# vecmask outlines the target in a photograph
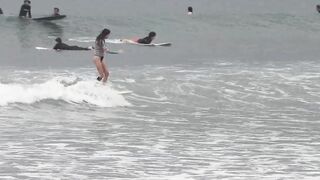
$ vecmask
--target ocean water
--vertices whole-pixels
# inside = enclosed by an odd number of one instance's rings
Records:
[[[61,0],[32,0],[32,17],[49,15],[54,7],[59,7],[62,14],[68,17],[60,21],[38,22],[16,18],[21,1],[0,0],[0,6],[5,13],[0,18],[0,179],[123,179],[158,180],[265,179],[320,179],[320,16],[315,9],[317,1],[283,0],[228,0],[120,0],[67,1]],[[95,38],[104,27],[112,31],[109,42],[122,38],[144,37],[150,30],[158,33],[155,42],[172,42],[172,47],[144,47],[126,44],[106,43],[111,50],[123,50],[122,54],[106,56],[105,60],[111,73],[107,85],[96,81],[97,73],[92,61],[93,52],[56,52],[52,50],[39,50],[35,47],[54,47],[54,39],[59,36],[69,45],[92,46]],[[191,5],[194,9],[194,14],[188,17],[185,10]]]

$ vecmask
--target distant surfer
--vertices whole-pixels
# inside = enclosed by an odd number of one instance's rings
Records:
[[[66,15],[61,15],[60,13],[60,9],[56,7],[54,8],[53,9],[53,13],[49,16],[41,17],[37,18],[33,18],[33,20],[40,21],[46,21],[55,20],[62,19],[66,17]]]
[[[316,8],[319,13],[320,13],[320,5],[317,5]]]
[[[91,50],[90,48],[86,48],[77,46],[70,46],[64,43],[62,43],[61,37],[60,39],[59,37],[54,40],[57,42],[55,46],[54,45],[53,49],[58,50]]]
[[[193,7],[189,6],[187,10],[188,10],[188,15],[192,15],[193,13]]]
[[[59,8],[56,8],[56,6],[53,10],[53,16],[60,16],[60,12]]]
[[[144,37],[145,38],[131,39],[132,40],[128,39],[122,39],[123,42],[128,43],[134,43],[145,44],[149,44],[155,39],[156,35],[156,33],[152,31],[152,32],[149,33],[148,36]]]
[[[20,10],[19,17],[30,18],[32,18],[31,11],[31,1],[29,0],[24,0],[24,4],[22,5]]]
[[[109,29],[103,29],[101,33],[96,37],[94,50],[94,56],[93,60],[99,74],[99,75],[97,78],[98,81],[101,81],[106,82],[109,76],[109,72],[107,68],[105,63],[103,61],[105,53],[109,50],[105,47],[105,38],[106,40],[111,32]]]
[[[2,9],[0,7],[0,15],[4,14],[3,13]]]

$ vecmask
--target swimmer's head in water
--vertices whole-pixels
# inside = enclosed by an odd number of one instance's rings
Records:
[[[192,14],[193,10],[193,9],[190,5],[188,8],[188,12],[191,12]]]
[[[320,5],[317,5],[316,8],[319,13],[320,13]]]
[[[148,36],[152,38],[154,38],[156,35],[156,33],[154,32],[150,32]]]
[[[62,43],[61,37],[60,39],[59,37],[54,40],[58,43]]]

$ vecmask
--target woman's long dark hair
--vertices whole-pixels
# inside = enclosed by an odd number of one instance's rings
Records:
[[[101,44],[105,42],[105,37],[110,34],[111,31],[108,29],[103,29],[101,33],[97,36],[96,41],[97,42],[101,45]]]

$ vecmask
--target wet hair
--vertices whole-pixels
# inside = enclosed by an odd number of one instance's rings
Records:
[[[188,12],[193,12],[193,9],[190,5],[188,8]]]
[[[96,37],[96,42],[99,42],[97,43],[102,44],[102,42],[106,42],[105,41],[106,36],[110,34],[111,31],[108,29],[103,29],[101,33]]]
[[[59,37],[55,39],[56,42],[61,43],[62,43],[62,41],[60,37]]]
[[[152,31],[152,32],[149,33],[148,37],[155,37],[156,35],[156,33]]]
[[[0,14],[3,14],[3,12],[1,8],[0,9]]]
[[[30,4],[32,2],[29,0],[24,0],[24,3],[26,3]]]
[[[55,7],[54,10],[57,10],[59,13],[59,8]]]

